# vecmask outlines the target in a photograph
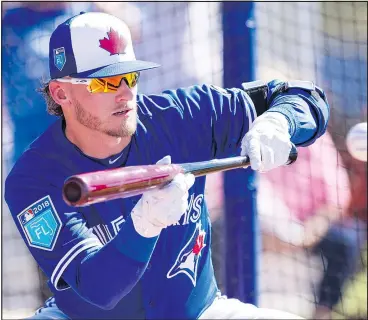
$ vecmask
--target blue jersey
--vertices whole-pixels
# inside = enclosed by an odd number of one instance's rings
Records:
[[[196,178],[195,185],[189,190],[188,209],[177,224],[164,229],[157,238],[143,238],[135,230],[129,214],[141,196],[110,201],[80,208],[69,207],[63,200],[61,191],[66,177],[80,173],[129,166],[153,164],[166,155],[171,155],[173,163],[201,161],[238,155],[242,138],[257,115],[255,107],[247,94],[242,89],[222,89],[212,86],[205,85],[167,91],[160,95],[138,95],[138,127],[130,143],[120,154],[104,159],[91,158],[85,155],[64,136],[64,120],[57,121],[29,147],[13,168],[6,181],[5,197],[18,229],[32,254],[49,279],[49,284],[59,308],[71,318],[98,319],[119,318],[196,318],[212,303],[218,290],[211,260],[211,234],[209,217],[204,197],[205,177]],[[298,145],[309,145],[325,131],[328,118],[328,104],[303,90],[294,89],[294,94],[281,94],[274,99],[268,112],[276,111],[284,113],[290,122],[292,141]]]

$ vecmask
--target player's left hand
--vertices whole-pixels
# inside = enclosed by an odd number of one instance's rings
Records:
[[[241,156],[247,155],[250,158],[251,168],[258,171],[264,172],[286,164],[288,160],[292,145],[290,138],[288,121],[284,115],[278,112],[267,112],[255,119],[247,134],[243,137],[241,148]]]

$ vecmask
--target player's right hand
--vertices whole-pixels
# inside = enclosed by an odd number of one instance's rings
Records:
[[[194,175],[190,174],[178,174],[169,184],[161,188],[155,189],[145,192],[132,211],[131,215],[135,229],[142,237],[154,237],[159,235],[162,229],[174,224],[179,221],[181,217],[187,209],[188,205],[188,191],[194,183],[195,179]],[[171,164],[171,156],[167,156],[157,162],[157,164]]]
[[[257,118],[252,124],[249,131],[242,140],[241,151],[241,156],[248,155],[251,163],[251,169],[265,172],[284,165],[288,162],[289,155],[292,148],[292,143],[290,139],[289,128],[289,123],[286,117],[282,114],[278,112],[272,112],[268,111]]]

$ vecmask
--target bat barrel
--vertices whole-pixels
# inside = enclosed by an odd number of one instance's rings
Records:
[[[178,165],[172,164],[170,165],[156,165],[136,166],[99,171],[75,175],[66,179],[63,188],[63,198],[66,203],[71,206],[86,206],[95,203],[133,196],[140,194],[157,186],[171,181],[175,175],[184,170]]]

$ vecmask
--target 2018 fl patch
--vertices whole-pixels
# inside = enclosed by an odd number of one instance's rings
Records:
[[[27,208],[17,215],[20,224],[26,236],[29,246],[45,250],[52,251],[54,247],[61,229],[62,223],[52,202],[50,196],[46,196],[27,207]]]

